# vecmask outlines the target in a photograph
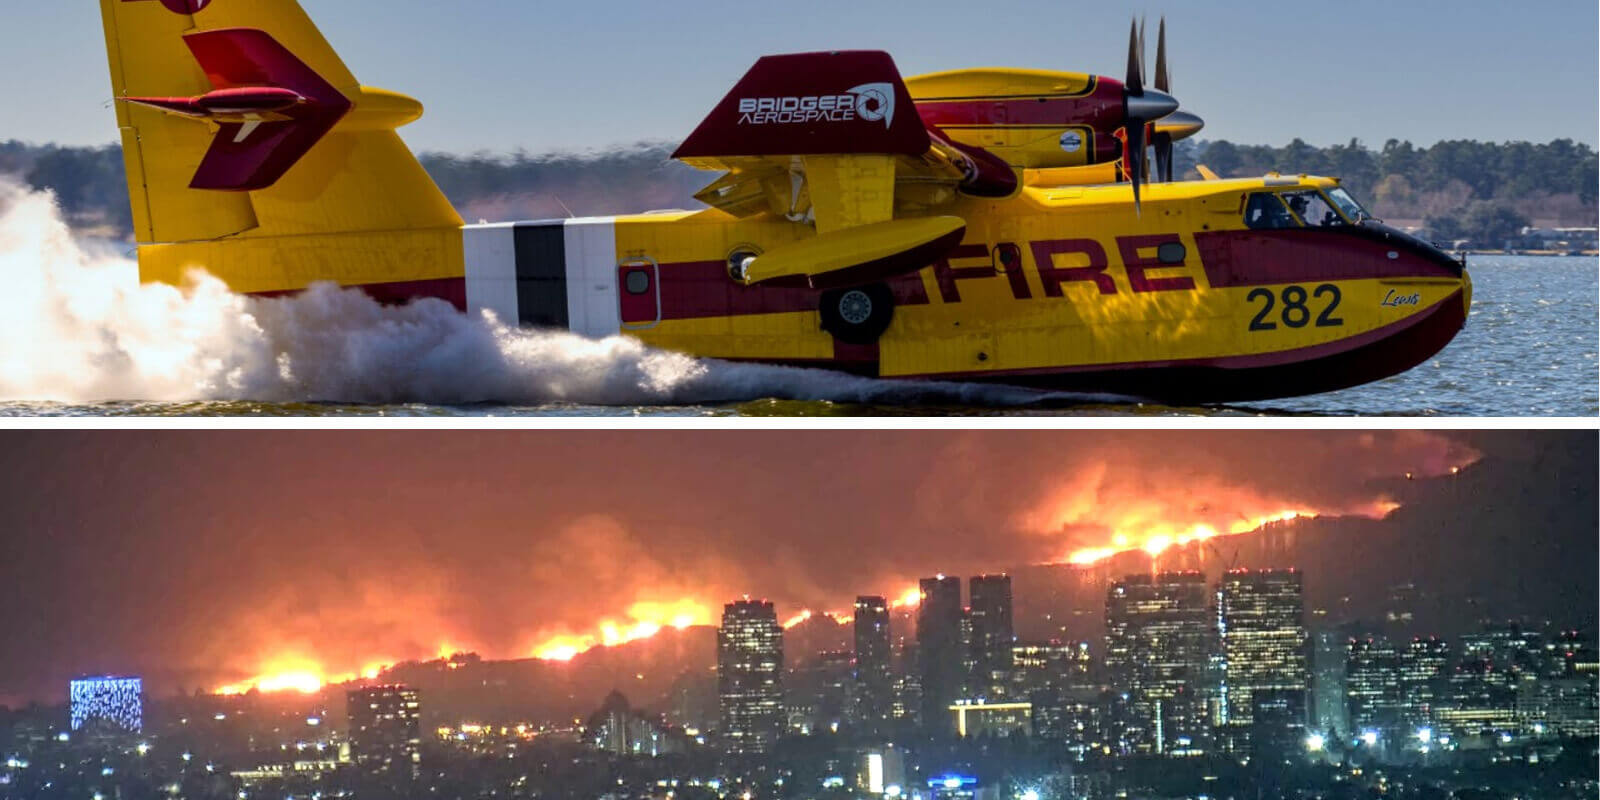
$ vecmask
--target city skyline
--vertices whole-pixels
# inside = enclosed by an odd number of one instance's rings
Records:
[[[1011,616],[1014,595],[992,591],[1007,576],[979,575],[979,594],[960,609],[959,638],[973,649],[927,650],[923,637],[876,640],[880,625],[855,638],[855,652],[792,652],[771,603],[744,599],[726,603],[716,636],[714,711],[674,699],[635,706],[614,687],[580,731],[582,741],[619,757],[649,757],[704,748],[742,760],[771,758],[781,740],[824,733],[861,743],[978,738],[1036,737],[1084,762],[1091,754],[1192,758],[1230,754],[1318,761],[1355,756],[1399,765],[1437,749],[1442,754],[1597,735],[1594,683],[1600,674],[1594,632],[1490,622],[1457,637],[1393,637],[1374,627],[1343,628],[1331,654],[1313,645],[1300,592],[1304,574],[1293,570],[1231,568],[1210,582],[1198,572],[1182,571],[1127,575],[1112,580],[1104,596],[1104,642],[1044,642],[983,634],[983,616]],[[573,721],[503,704],[488,717],[474,716],[464,691],[497,668],[487,661],[453,659],[407,686],[386,675],[347,690],[285,699],[268,695],[153,698],[152,725],[140,726],[143,698],[138,677],[73,682],[70,728],[31,707],[9,723],[49,740],[103,747],[118,742],[143,754],[210,703],[222,728],[230,716],[278,725],[268,736],[310,736],[319,755],[301,768],[320,780],[348,769],[401,791],[430,774],[422,758],[426,729],[442,740],[468,740],[520,719],[514,739],[567,730]],[[859,698],[877,679],[857,669],[887,645],[894,712],[881,722]],[[955,682],[949,704],[917,706],[922,682],[902,679],[928,674],[929,657],[947,659]],[[286,778],[269,764],[232,773],[248,782]],[[1004,647],[1013,665],[984,665],[983,653]],[[933,594],[960,583],[940,574],[926,583]],[[1338,709],[1313,702],[1314,694],[1332,689]],[[695,681],[704,667],[686,664],[679,680]],[[883,607],[880,598],[863,598],[866,616]],[[309,710],[302,735],[295,709]],[[344,714],[328,702],[344,697]],[[718,718],[709,731],[697,720]]]
[[[886,580],[881,577],[881,573],[887,571],[871,569],[851,575],[840,576],[827,592],[817,592],[797,598],[792,590],[782,590],[775,592],[770,588],[791,584],[795,577],[791,569],[805,563],[804,559],[792,565],[788,579],[777,578],[770,584],[752,574],[746,578],[747,583],[735,590],[718,593],[714,589],[701,595],[700,603],[721,604],[729,595],[736,596],[747,592],[756,595],[764,595],[780,600],[779,618],[791,625],[804,618],[798,614],[807,607],[819,612],[836,612],[849,616],[849,599],[866,591],[876,590],[887,597],[891,604],[898,604],[904,609],[902,589],[908,586],[914,586],[914,576],[919,573],[926,574],[942,568],[953,571],[960,567],[968,576],[985,572],[1022,567],[1032,563],[1059,563],[1065,560],[1059,556],[1055,558],[1041,558],[1025,554],[994,552],[983,554],[963,554],[959,547],[952,553],[934,558],[923,552],[919,558],[925,566],[904,565],[897,570],[898,577]],[[1425,437],[1418,439],[1397,437],[1392,441],[1384,441],[1384,434],[1375,438],[1368,434],[1342,436],[1350,441],[1365,440],[1365,446],[1352,450],[1337,444],[1342,435],[1318,435],[1307,437],[1290,437],[1303,450],[1307,450],[1313,442],[1322,449],[1320,457],[1324,458],[1346,460],[1365,449],[1372,451],[1368,453],[1374,463],[1390,460],[1395,452],[1414,448],[1414,452],[1426,454],[1416,456],[1419,463],[1432,459],[1431,472],[1435,474],[1448,474],[1456,459],[1465,459],[1465,448],[1473,453],[1471,461],[1477,461],[1479,450],[1492,453],[1494,458],[1511,457],[1526,460],[1540,454],[1540,446],[1530,447],[1523,443],[1513,445],[1509,438],[1499,439],[1488,437],[1481,440],[1468,437],[1452,439],[1445,437]],[[232,680],[240,677],[239,672],[217,669],[215,665],[195,664],[191,668],[200,667],[200,677],[180,678],[175,682],[172,678],[173,670],[166,664],[146,661],[141,663],[133,659],[110,659],[100,656],[55,668],[55,676],[72,675],[81,672],[99,672],[108,671],[135,672],[163,676],[153,684],[157,693],[164,694],[181,685],[190,688],[215,688],[221,685],[225,679]],[[1013,452],[1010,448],[1019,447],[1014,441],[999,449],[992,443],[984,443],[983,437],[952,436],[950,441],[942,443],[940,450],[950,453],[966,451],[970,455],[976,454],[982,461]],[[1223,539],[1219,549],[1217,543],[1201,542],[1205,547],[1196,546],[1182,547],[1175,545],[1164,556],[1169,560],[1177,559],[1181,562],[1198,557],[1208,559],[1214,566],[1223,563],[1221,556],[1228,548],[1236,551],[1240,545],[1230,544],[1235,540]],[[1284,529],[1292,531],[1305,527],[1319,531],[1323,531],[1331,526],[1336,529],[1354,525],[1358,530],[1370,527],[1381,528],[1385,527],[1381,520],[1372,520],[1358,515],[1350,518],[1332,516],[1323,520],[1307,520],[1287,524]],[[1254,459],[1256,455],[1246,455],[1261,452],[1260,441],[1248,436],[1227,435],[1201,438],[1196,442],[1204,442],[1209,446],[1227,439],[1235,440],[1223,447],[1234,447],[1238,452],[1228,454],[1227,458]],[[514,644],[510,650],[485,647],[464,637],[453,644],[452,650],[477,651],[489,658],[513,658],[535,656],[533,650],[519,648]],[[1363,485],[1368,481],[1358,481],[1355,486],[1338,488],[1322,500],[1344,493],[1353,493],[1356,499],[1352,501],[1356,506],[1371,502],[1375,494],[1392,493],[1384,496],[1405,498],[1391,487],[1386,487],[1383,492],[1374,493],[1372,487]],[[1062,503],[1081,502],[1082,498],[1063,500],[1057,497],[1059,487],[1047,480],[1041,486],[1045,499],[1032,504],[1036,508],[1028,513],[1012,515],[1023,517],[1039,514],[1038,508],[1057,509]],[[437,642],[421,645],[411,653],[396,653],[384,656],[384,663],[393,663],[404,660],[433,658],[446,653]],[[1141,441],[1141,436],[1131,437],[1078,437],[1082,443],[1089,446],[1081,449],[1093,452],[1091,460],[1101,458],[1104,454],[1095,448],[1108,449],[1111,442],[1118,441],[1124,443]],[[264,666],[270,669],[272,665],[241,658],[234,669],[245,673],[244,677],[259,673],[254,671]],[[874,523],[886,531],[904,519],[902,510],[898,512],[885,510],[884,522]],[[1268,478],[1252,475],[1247,478],[1239,477],[1231,488],[1237,490],[1252,483],[1261,484]],[[905,533],[909,535],[905,542],[915,541],[920,536],[926,538],[931,529],[922,524]],[[1408,491],[1428,485],[1424,480],[1404,481],[1403,476],[1394,476],[1403,482],[1397,488]],[[35,690],[12,690],[3,693],[15,698],[11,703],[24,702]],[[902,560],[904,554],[896,552],[900,547],[886,542],[886,561]],[[368,547],[353,550],[357,555],[378,558],[384,555],[382,548],[375,549]],[[223,549],[225,541],[213,540],[209,545],[203,538],[190,543],[190,547],[198,546]],[[124,452],[111,461],[102,463],[110,467],[117,460],[128,461],[123,467],[131,467],[138,459],[132,459]],[[926,476],[922,476],[926,485],[918,490],[924,494],[935,491],[941,485],[939,481],[926,482]],[[296,443],[292,445],[280,445],[278,455],[290,455],[302,444]],[[901,454],[909,460],[919,460],[927,453],[913,449]],[[1320,539],[1340,535],[1323,532],[1314,534],[1301,533],[1297,535]],[[691,624],[703,625],[712,623],[715,618],[697,618],[686,621]],[[328,667],[321,678],[331,679],[337,676],[337,667]],[[500,625],[517,625],[518,620],[501,616],[499,621]],[[229,621],[224,624],[247,624],[252,621],[248,616]],[[304,656],[314,657],[321,655],[313,648],[305,648]],[[665,574],[671,571],[666,565],[656,565],[657,574]],[[495,549],[486,542],[479,545],[485,553],[493,553]],[[1116,494],[1103,484],[1099,489],[1105,497]],[[131,669],[122,669],[115,662],[107,665],[106,661],[120,661],[128,665]],[[1049,449],[1042,443],[1035,443],[1040,454]],[[138,599],[138,604],[142,606],[152,601],[146,597]],[[316,603],[315,597],[305,597],[300,602]],[[1027,537],[1019,531],[1011,535],[1027,541]],[[303,517],[309,515],[308,509],[300,509],[297,514]],[[303,565],[303,569],[313,570],[317,568],[314,563]],[[258,586],[244,591],[261,591],[268,587]],[[860,575],[873,575],[876,572],[880,577],[862,579]],[[54,681],[41,680],[37,685],[47,686]],[[1160,563],[1160,559],[1150,560],[1153,569]],[[225,568],[227,562],[214,564],[214,568]],[[417,588],[428,589],[428,583],[418,583]],[[1020,615],[1017,625],[1020,629],[1025,623]],[[314,616],[299,624],[304,625],[309,624],[314,620]],[[1314,465],[1306,465],[1309,473],[1315,471]],[[1240,542],[1260,537],[1244,536]],[[0,686],[14,685],[14,678]],[[207,671],[214,676],[208,679],[202,677]],[[613,538],[612,542],[625,542],[630,540]],[[1548,448],[1553,442],[1545,442],[1541,447]],[[1146,472],[1140,474],[1147,478],[1154,473]],[[213,537],[228,538],[220,534],[212,533]],[[1273,479],[1286,480],[1285,476],[1279,475]],[[1441,484],[1435,488],[1448,489],[1447,485]],[[237,447],[230,444],[229,451],[236,451]],[[963,564],[972,564],[972,569],[966,569]],[[137,520],[137,515],[123,519]],[[1314,591],[1325,592],[1323,588],[1317,587]],[[47,462],[61,457],[53,455]],[[1221,550],[1209,555],[1208,550]],[[1019,470],[1018,474],[1026,474],[1027,470]],[[218,476],[226,478],[226,470]],[[1370,534],[1355,533],[1359,536],[1370,536]],[[670,444],[671,436],[663,438]],[[614,537],[618,535],[614,527],[612,531]],[[948,545],[938,544],[940,550]],[[471,542],[462,542],[466,546],[471,546]],[[367,449],[370,444],[356,449]],[[892,438],[885,444],[893,444]],[[569,539],[557,539],[565,543]],[[226,605],[226,597],[220,599]],[[705,549],[706,545],[702,544],[699,549]],[[1263,472],[1270,472],[1275,470],[1259,470]],[[601,576],[602,584],[607,579]],[[785,571],[780,571],[777,575],[783,575]],[[1197,446],[1194,450],[1205,449]],[[841,481],[841,486],[849,482]],[[1260,484],[1255,489],[1264,488]],[[551,552],[547,547],[543,552]],[[45,643],[49,639],[39,639]],[[1518,455],[1517,450],[1525,451]],[[154,451],[162,448],[150,448]],[[1014,476],[1002,476],[1008,479]],[[1060,548],[1054,548],[1059,554]],[[810,600],[802,604],[801,600]],[[156,669],[144,669],[152,666]],[[43,472],[50,472],[47,467]],[[58,507],[57,512],[64,510]],[[86,645],[91,642],[80,642]],[[1142,555],[1138,558],[1148,558]]]

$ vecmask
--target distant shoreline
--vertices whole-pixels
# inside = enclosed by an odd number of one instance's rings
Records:
[[[1467,255],[1481,256],[1488,255],[1515,256],[1566,257],[1593,257],[1600,256],[1600,250],[1567,251],[1547,250],[1538,250],[1469,249],[1449,251],[1456,256]]]

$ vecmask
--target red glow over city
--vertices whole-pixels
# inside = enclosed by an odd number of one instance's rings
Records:
[[[1307,463],[1351,472],[1360,461],[1362,481],[1333,486],[1322,480],[1276,480],[1274,474],[1235,473],[1224,464],[1199,464],[1200,453],[1175,461],[1140,450],[1095,452],[1037,484],[1004,516],[975,516],[965,524],[991,524],[1010,552],[991,563],[969,563],[972,556],[921,558],[890,566],[901,574],[874,577],[855,590],[822,582],[775,598],[782,627],[789,630],[823,616],[842,626],[853,624],[854,612],[827,595],[883,593],[890,608],[906,614],[919,606],[923,597],[913,577],[942,569],[965,574],[1032,564],[1098,565],[1126,553],[1156,557],[1183,548],[1214,552],[1211,542],[1297,521],[1346,517],[1381,519],[1398,509],[1400,492],[1382,482],[1459,475],[1478,455],[1441,439],[1421,438],[1422,455],[1401,452],[1404,441],[1362,440],[1357,447],[1330,447],[1306,457]],[[550,567],[539,578],[546,584],[577,575],[602,575],[592,582],[570,583],[569,593],[592,589],[592,613],[576,608],[542,627],[529,626],[497,641],[471,635],[443,612],[449,594],[432,586],[433,574],[419,570],[415,583],[429,588],[415,593],[393,592],[386,581],[369,590],[365,609],[380,609],[390,630],[404,630],[404,636],[392,636],[352,616],[347,629],[352,635],[342,650],[325,650],[318,639],[262,624],[257,632],[271,636],[254,651],[237,652],[238,675],[253,676],[217,687],[218,694],[317,692],[338,684],[375,679],[400,662],[450,659],[456,652],[473,652],[492,660],[531,659],[567,663],[597,648],[618,647],[669,631],[718,625],[722,604],[759,585],[760,565],[709,555],[685,569],[671,568],[648,551],[649,540],[620,518],[583,516],[535,552]],[[970,512],[975,499],[967,498],[934,513],[938,518]],[[1246,449],[1247,443],[1228,441],[1229,448]]]

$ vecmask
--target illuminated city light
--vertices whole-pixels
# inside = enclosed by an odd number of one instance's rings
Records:
[[[1305,746],[1308,752],[1320,752],[1324,750],[1326,744],[1326,740],[1324,736],[1320,734],[1310,734],[1305,741]]]
[[[1379,737],[1378,733],[1373,730],[1365,730],[1360,735],[1360,740],[1366,745],[1370,747],[1376,745]]]

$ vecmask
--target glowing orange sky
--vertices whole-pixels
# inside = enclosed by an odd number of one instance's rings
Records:
[[[17,460],[4,488],[19,531],[82,531],[69,569],[107,577],[81,586],[74,601],[117,618],[92,635],[31,632],[37,641],[92,641],[107,661],[42,650],[17,660],[78,673],[88,669],[151,673],[175,661],[206,687],[303,689],[374,673],[384,665],[465,650],[490,658],[568,659],[592,647],[625,643],[666,629],[716,624],[723,603],[746,594],[774,599],[782,622],[797,623],[806,609],[848,623],[856,594],[883,593],[902,605],[916,603],[918,576],[994,571],[1031,564],[1092,562],[1123,550],[1153,551],[1243,531],[1288,515],[1383,517],[1396,503],[1386,482],[1437,475],[1477,460],[1477,452],[1459,437],[1416,431],[902,431],[547,431],[241,432],[64,432],[4,451]],[[26,551],[5,573],[22,600],[56,594],[31,578],[68,569]],[[169,575],[156,595],[139,576]],[[92,498],[80,475],[94,474]]]

